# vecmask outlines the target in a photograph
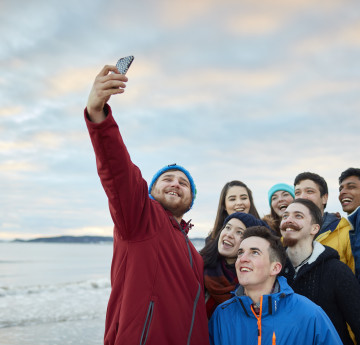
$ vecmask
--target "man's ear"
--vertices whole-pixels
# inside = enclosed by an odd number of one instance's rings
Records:
[[[282,266],[280,262],[276,262],[276,261],[271,263],[271,270],[270,275],[272,276],[276,276],[281,272]]]
[[[319,231],[320,229],[320,225],[318,224],[312,224],[311,227],[312,225],[312,229],[310,233],[311,234],[315,236]]]
[[[325,194],[321,197],[322,201],[322,205],[325,206],[327,204],[328,200],[328,194]]]

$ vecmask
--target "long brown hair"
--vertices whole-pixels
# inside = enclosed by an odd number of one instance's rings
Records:
[[[227,182],[222,189],[220,195],[217,213],[213,229],[212,230],[209,235],[210,235],[211,239],[215,239],[222,227],[225,219],[228,215],[228,214],[225,208],[225,201],[226,195],[228,191],[231,187],[237,186],[245,188],[248,194],[250,203],[250,208],[248,213],[254,216],[255,218],[260,219],[260,217],[256,209],[253,199],[252,193],[245,183],[237,180],[232,180],[234,181]]]

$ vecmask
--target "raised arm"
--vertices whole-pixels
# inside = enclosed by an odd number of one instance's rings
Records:
[[[87,107],[85,110],[85,118],[96,157],[97,168],[100,179],[108,198],[110,210],[116,228],[115,232],[125,240],[133,239],[137,236],[143,238],[148,228],[144,224],[148,218],[139,216],[149,201],[147,184],[143,178],[138,167],[133,164],[127,149],[123,141],[117,124],[113,118],[111,108],[107,103],[112,95],[123,93],[127,79],[124,75],[118,73],[116,66],[106,65],[96,77],[88,99]],[[138,223],[143,222],[141,227]]]
[[[114,66],[110,65],[106,65],[100,72],[96,77],[89,96],[87,106],[87,111],[89,118],[92,122],[99,123],[103,121],[106,117],[104,110],[104,106],[109,100],[112,95],[119,94],[123,93],[126,86],[125,82],[129,81],[126,76],[119,73],[118,69]]]

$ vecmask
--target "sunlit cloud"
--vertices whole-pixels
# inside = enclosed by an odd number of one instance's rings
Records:
[[[59,71],[59,73],[51,76],[48,81],[51,86],[46,92],[49,95],[53,97],[56,96],[58,97],[65,94],[70,94],[81,91],[85,89],[89,88],[89,84],[99,72],[95,68],[79,69],[71,68],[64,71]]]
[[[16,116],[16,114],[21,113],[23,111],[23,107],[19,106],[14,106],[10,107],[0,108],[0,117],[7,117]]]
[[[63,230],[63,234],[67,235],[82,236],[113,236],[113,228],[112,226],[108,227],[85,227],[79,228],[65,229]]]
[[[0,171],[3,173],[25,172],[35,172],[40,171],[43,167],[34,163],[31,163],[27,161],[20,161],[8,160],[10,161],[5,161],[0,163]]]

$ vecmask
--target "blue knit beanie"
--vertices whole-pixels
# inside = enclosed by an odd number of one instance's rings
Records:
[[[252,215],[247,213],[240,212],[236,212],[231,214],[224,220],[223,226],[225,226],[227,222],[233,218],[236,218],[242,222],[246,227],[247,228],[253,226],[265,226],[268,228],[269,228],[268,224],[265,222],[261,220],[256,218]]]
[[[184,173],[188,179],[190,183],[191,188],[192,200],[189,210],[192,208],[196,195],[197,191],[195,186],[194,181],[188,170],[187,170],[181,166],[174,163],[175,164],[170,164],[162,168],[157,172],[155,174],[152,179],[150,184],[149,185],[148,193],[150,198],[155,200],[151,193],[152,188],[155,183],[160,176],[167,171],[172,170],[178,170]]]
[[[285,191],[291,194],[294,199],[295,197],[294,190],[294,186],[289,185],[284,183],[278,183],[271,187],[268,193],[269,205],[271,208],[271,199],[274,193],[278,191]]]

